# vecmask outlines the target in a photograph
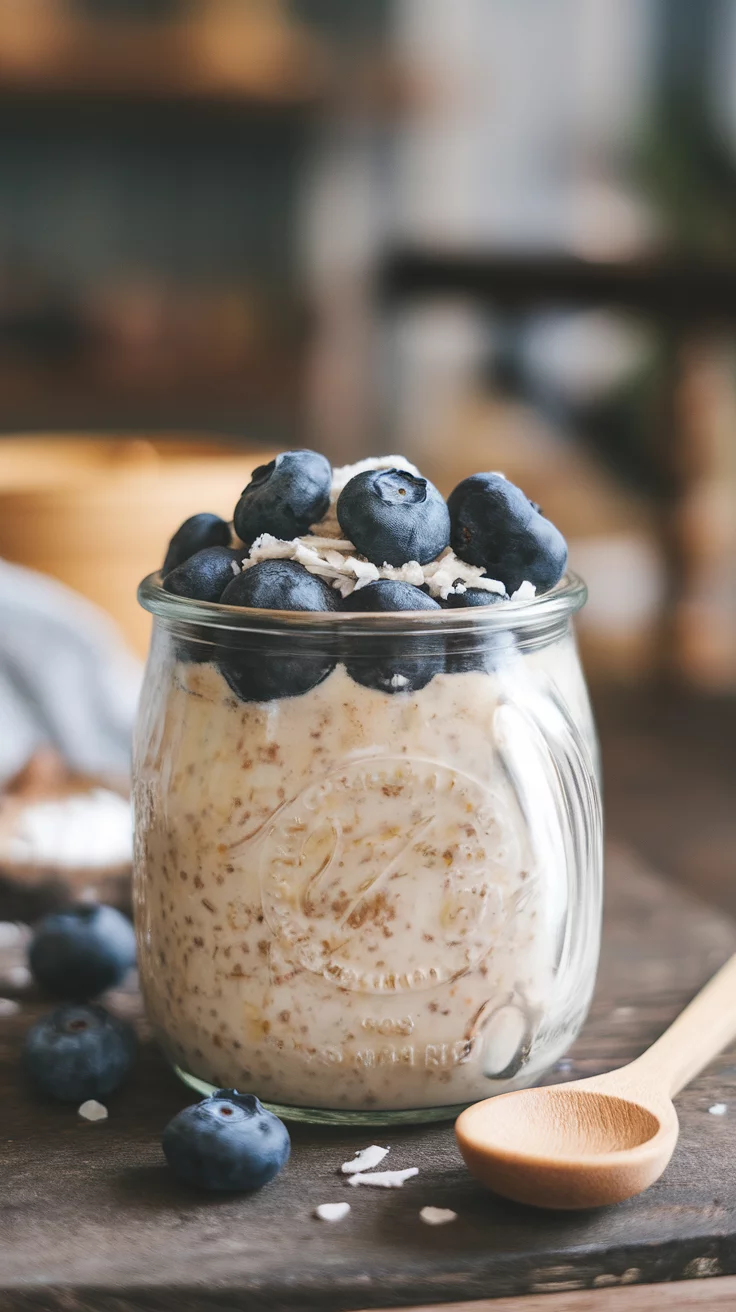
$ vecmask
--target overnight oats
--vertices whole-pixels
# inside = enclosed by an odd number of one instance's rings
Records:
[[[313,452],[288,452],[256,473],[238,503],[232,526],[212,515],[193,516],[171,541],[164,573],[142,583],[140,600],[156,617],[135,747],[135,899],[141,980],[150,1019],[170,1061],[195,1086],[236,1087],[303,1119],[384,1121],[441,1117],[474,1100],[533,1083],[568,1047],[586,1015],[597,964],[600,919],[601,829],[594,730],[571,621],[586,597],[583,584],[566,570],[565,539],[520,490],[498,474],[480,474],[461,483],[447,502],[408,462],[394,456],[335,471]]]

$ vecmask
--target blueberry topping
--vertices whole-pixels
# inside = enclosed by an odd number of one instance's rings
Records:
[[[255,1096],[238,1094],[235,1090],[220,1089],[197,1104],[185,1108],[169,1122],[162,1136],[162,1147],[168,1164],[180,1180],[200,1188],[218,1192],[241,1192],[257,1190],[272,1180],[286,1164],[290,1153],[290,1138],[283,1121],[264,1108]]]
[[[223,604],[253,608],[293,611],[335,611],[339,604],[339,595],[318,576],[312,574],[302,565],[294,561],[285,559],[266,559],[245,570],[230,582],[220,598]]]
[[[489,673],[497,671],[501,665],[508,662],[516,652],[516,645],[513,635],[508,631],[484,632],[480,629],[460,634],[447,634],[447,673],[458,673],[474,671]],[[507,594],[491,593],[479,588],[467,588],[465,592],[450,594],[445,604],[448,609],[460,610],[465,608],[494,606],[509,600]]]
[[[348,482],[339,497],[336,510],[339,523],[343,532],[361,554],[378,566],[385,564],[397,566],[412,560],[424,564],[434,560],[448,546],[450,539],[450,516],[444,500],[436,488],[426,479],[398,469],[363,471]]]
[[[29,966],[36,981],[51,995],[77,1002],[85,1001],[120,983],[135,961],[136,950],[134,929],[129,920],[117,910],[105,905],[79,904],[49,915],[42,920],[36,930],[29,949]]]
[[[136,1047],[135,1033],[131,1026],[110,1014],[100,1005],[66,1004],[35,1024],[26,1035],[23,1058],[26,1071],[35,1088],[40,1092],[58,1100],[80,1103],[88,1099],[101,1099],[116,1091],[129,1075],[134,1062]]]
[[[234,511],[234,527],[240,539],[249,545],[264,532],[286,541],[302,535],[325,515],[329,505],[332,473],[329,461],[319,453],[309,450],[283,452],[270,463],[256,468]]]
[[[163,580],[164,589],[176,595],[208,602],[218,602],[225,588],[239,573],[239,564],[245,553],[243,548],[233,548],[218,546],[202,549],[175,568]]]
[[[445,601],[448,609],[462,609],[470,607],[477,607],[492,606],[509,600],[508,594],[501,594],[490,592],[480,588],[466,588],[465,592],[450,593]]]
[[[378,613],[440,609],[438,603],[422,589],[401,580],[380,579],[369,583],[363,587],[354,591],[340,603],[340,609],[350,612],[374,612]]]
[[[477,671],[485,673],[494,673],[504,666],[508,666],[517,654],[517,645],[513,634],[507,630],[500,630],[496,632],[483,633],[482,631],[447,635],[447,672],[452,674]]]
[[[564,573],[567,561],[567,547],[564,537],[554,525],[537,511],[520,489],[499,474],[479,473],[463,480],[450,495],[448,502],[452,525],[451,544],[458,557],[469,563],[484,567],[488,576],[503,582],[510,595],[526,580],[534,584],[540,593],[554,587]]]
[[[379,633],[347,637],[345,662],[348,673],[356,683],[394,695],[419,690],[445,668],[444,640],[441,634],[434,636],[416,635],[397,636]],[[355,591],[342,602],[345,612],[441,611],[440,605],[420,589],[403,581],[379,580]]]
[[[263,702],[303,694],[324,680],[337,662],[324,651],[324,644],[311,651],[293,635],[234,632],[223,639],[218,650],[219,667],[230,686],[241,700]],[[311,574],[300,564],[290,560],[271,559],[260,562],[242,573],[227,586],[220,599],[222,604],[275,610],[324,612],[337,610],[339,603],[339,595],[319,577]]]
[[[192,516],[185,521],[170,540],[162,569],[162,575],[165,576],[197,552],[209,547],[228,546],[231,540],[230,526],[220,517],[211,513],[200,513]]]

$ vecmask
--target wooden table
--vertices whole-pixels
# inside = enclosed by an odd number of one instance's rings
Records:
[[[19,1037],[43,1005],[28,999],[16,1016],[0,1018],[0,1084],[3,1110],[0,1185],[0,1308],[98,1312],[206,1312],[269,1309],[368,1309],[492,1299],[491,1312],[612,1312],[659,1307],[717,1309],[736,1306],[736,1281],[693,1279],[736,1273],[736,1049],[725,1055],[677,1100],[683,1129],[676,1155],[664,1177],[645,1195],[615,1208],[575,1215],[547,1214],[500,1201],[477,1186],[462,1166],[450,1126],[353,1133],[294,1127],[291,1163],[280,1178],[255,1197],[207,1198],[179,1186],[163,1163],[158,1137],[168,1118],[189,1100],[144,1033],[141,1061],[131,1086],[109,1102],[109,1121],[91,1124],[78,1120],[75,1109],[40,1102],[26,1091],[18,1071]],[[583,1034],[557,1078],[571,1078],[613,1067],[641,1052],[736,946],[736,924],[639,867],[630,854],[610,853],[605,942],[597,997]],[[335,1172],[347,1155],[373,1141],[391,1144],[391,1166],[419,1165],[421,1173],[398,1192],[348,1188]],[[348,1198],[353,1208],[348,1218],[335,1226],[321,1223],[312,1214],[316,1204]],[[424,1205],[452,1207],[459,1219],[444,1228],[429,1228],[418,1219]],[[114,1006],[136,1010],[137,997],[118,994]],[[712,1116],[708,1109],[720,1101],[729,1105],[725,1116]],[[686,1282],[658,1290],[658,1281]]]

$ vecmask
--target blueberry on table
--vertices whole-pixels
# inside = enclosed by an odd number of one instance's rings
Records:
[[[166,591],[179,596],[209,602],[218,602],[225,588],[241,570],[239,564],[245,553],[244,549],[215,546],[198,551],[164,577],[163,586]]]
[[[235,531],[242,541],[250,545],[262,534],[268,533],[279,539],[289,540],[302,535],[323,517],[329,506],[332,472],[329,461],[319,453],[305,449],[282,453],[269,463],[254,470],[251,481],[242,493],[234,512]]]
[[[219,516],[211,513],[200,513],[192,516],[184,522],[170,540],[162,569],[162,575],[166,575],[196,553],[208,547],[229,546],[231,539],[231,532],[229,524]]]
[[[217,1192],[241,1192],[257,1190],[272,1180],[287,1162],[290,1152],[290,1137],[283,1122],[264,1108],[255,1096],[238,1094],[235,1090],[220,1089],[197,1104],[187,1107],[171,1120],[163,1133],[162,1146],[167,1162],[179,1179],[191,1185]]]
[[[136,952],[135,934],[131,922],[113,907],[86,903],[71,906],[44,918],[36,929],[29,948],[29,965],[34,978],[48,993],[61,999],[82,1002],[118,985],[135,962]]]
[[[264,702],[303,694],[324,680],[334,668],[336,660],[325,651],[324,640],[303,638],[296,634],[239,633],[235,631],[222,639],[218,649],[217,660],[223,676],[240,699],[249,702]],[[319,577],[311,574],[301,565],[291,560],[267,559],[244,571],[227,586],[220,599],[222,604],[279,611],[327,612],[338,610],[339,595]],[[309,641],[317,648],[310,652]]]
[[[451,544],[458,557],[471,564],[484,567],[489,577],[502,581],[510,595],[527,579],[540,591],[545,592],[554,586],[563,575],[567,562],[567,547],[564,537],[554,525],[540,513],[519,488],[498,473],[479,473],[463,480],[450,495],[448,503],[452,526]]]
[[[97,1004],[66,1004],[35,1024],[26,1035],[23,1058],[26,1073],[37,1091],[61,1101],[80,1103],[90,1099],[101,1099],[116,1091],[126,1080],[134,1063],[136,1048],[135,1032],[129,1024],[113,1016]]]
[[[425,564],[435,559],[450,543],[450,518],[446,503],[436,488],[425,478],[398,469],[366,470],[348,482],[338,498],[336,513],[343,533],[366,558],[378,566],[385,564],[397,566],[412,560]]]
[[[348,674],[357,683],[392,695],[419,690],[445,669],[444,636],[439,632],[435,635],[395,635],[372,633],[359,636],[345,635],[345,663]],[[441,611],[440,604],[418,588],[405,582],[392,580],[377,580],[350,594],[342,603],[342,610],[349,612]]]

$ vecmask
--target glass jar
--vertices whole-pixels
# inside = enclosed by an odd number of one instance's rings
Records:
[[[584,1020],[592,993],[599,949],[602,857],[595,732],[571,622],[587,591],[574,575],[541,598],[474,609],[353,615],[279,613],[205,604],[171,596],[152,575],[138,595],[155,620],[135,743],[134,786],[136,830],[134,892],[141,981],[150,1018],[170,1061],[193,1087],[227,1086],[250,1091],[291,1119],[374,1124],[447,1118],[472,1101],[532,1084],[566,1051]]]

